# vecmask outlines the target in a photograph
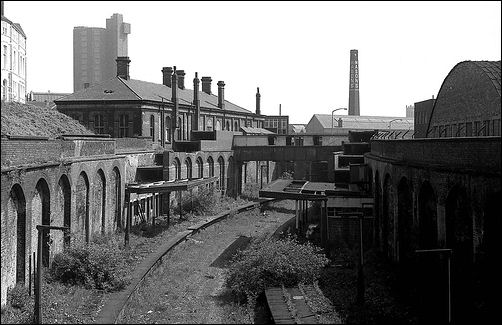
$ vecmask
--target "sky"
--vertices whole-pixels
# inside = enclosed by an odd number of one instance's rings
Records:
[[[162,84],[162,66],[174,66],[185,71],[185,86],[192,90],[194,74],[212,77],[212,92],[217,94],[217,80],[225,81],[225,99],[255,112],[256,87],[260,87],[262,115],[278,115],[280,103],[283,115],[289,115],[290,123],[307,124],[314,114],[331,114],[333,109],[348,107],[350,50],[357,49],[359,57],[360,115],[405,117],[405,106],[437,96],[443,80],[457,63],[467,60],[484,60],[497,61],[501,59],[501,1],[483,2],[333,2],[293,1],[265,2],[104,1],[4,1],[4,16],[21,25],[27,37],[27,91],[73,92],[73,26],[105,27],[106,19],[117,13],[123,14],[124,22],[132,24],[129,38],[130,78]],[[348,111],[337,111],[338,116]]]

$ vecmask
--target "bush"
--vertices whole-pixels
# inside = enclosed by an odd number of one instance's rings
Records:
[[[80,242],[74,242],[71,247],[66,249],[61,253],[56,254],[52,263],[50,271],[51,278],[58,281],[66,284],[79,285],[83,285],[89,288],[93,288],[110,291],[121,289],[125,284],[118,274],[122,253],[117,244],[108,237],[88,244]]]
[[[31,298],[29,295],[27,287],[24,286],[24,282],[20,284],[16,284],[13,288],[9,289],[8,294],[8,300],[10,301],[10,305],[15,308],[22,309],[26,306],[27,306]]]
[[[255,297],[264,291],[267,287],[285,285],[286,286],[293,286],[299,283],[307,283],[311,284],[319,278],[322,268],[328,264],[329,260],[321,251],[321,249],[308,242],[303,244],[299,243],[292,235],[285,238],[281,239],[275,239],[271,238],[258,242],[253,243],[250,247],[243,251],[237,253],[227,274],[226,283],[237,295],[249,297]]]
[[[258,199],[259,197],[260,184],[258,183],[245,183],[242,191],[241,196],[243,199],[254,200]]]
[[[193,190],[191,194],[187,193],[183,193],[181,204],[184,215],[189,213],[197,215],[203,215],[211,211],[219,200],[219,195],[217,191],[212,187],[205,187],[201,186]],[[173,205],[173,211],[178,212],[178,207]]]

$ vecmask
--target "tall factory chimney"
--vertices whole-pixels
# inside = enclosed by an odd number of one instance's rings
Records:
[[[358,56],[358,50],[350,50],[350,73],[349,94],[349,98],[348,115],[353,115],[360,116],[359,88],[359,79]]]

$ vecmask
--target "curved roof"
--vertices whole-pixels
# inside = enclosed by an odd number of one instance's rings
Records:
[[[343,115],[319,114],[314,114],[313,119],[317,119],[323,128],[331,129],[333,127],[337,128],[337,122],[340,118],[342,121],[342,127],[357,130],[357,129],[364,130],[385,129],[385,130],[389,129],[389,124],[392,120],[391,127],[393,129],[414,129],[414,118],[400,117],[376,116]],[[334,120],[331,120],[333,116]]]
[[[439,91],[437,98],[432,109],[427,127],[427,133],[428,135],[431,128],[431,124],[437,116],[437,109],[438,105],[441,106],[441,99],[450,89],[444,89],[446,84],[450,81],[450,77],[460,72],[464,73],[463,77],[460,82],[458,81],[454,81],[456,85],[465,84],[463,85],[468,87],[462,89],[465,91],[458,93],[465,98],[461,102],[466,102],[475,98],[465,93],[475,89],[482,89],[486,91],[486,94],[498,94],[498,98],[491,98],[491,100],[500,103],[501,92],[501,60],[497,61],[463,61],[456,64],[444,79]],[[469,114],[466,112],[461,112],[457,110],[454,114],[461,115]],[[490,86],[480,87],[480,85],[492,85],[494,92],[490,92]],[[479,111],[480,107],[469,107],[470,111],[475,110]],[[476,95],[485,100],[487,95]],[[483,101],[477,100],[478,104]],[[500,108],[500,104],[499,105],[498,111]]]

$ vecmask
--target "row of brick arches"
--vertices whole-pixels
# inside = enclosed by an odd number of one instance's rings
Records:
[[[36,228],[37,224],[71,227],[70,235],[66,236],[60,232],[46,233],[42,240],[42,265],[48,266],[52,255],[70,244],[71,238],[84,240],[88,242],[94,234],[101,234],[122,227],[121,212],[121,196],[122,188],[120,170],[115,166],[107,179],[102,168],[97,170],[92,186],[86,171],[81,171],[72,187],[70,177],[66,174],[61,175],[55,187],[52,191],[46,178],[42,177],[38,180],[34,189],[23,189],[22,185],[18,183],[14,184],[11,188],[7,205],[7,214],[16,229],[14,243],[15,257],[13,261],[15,266],[15,279],[16,283],[27,281],[28,261],[37,249],[37,232]]]

